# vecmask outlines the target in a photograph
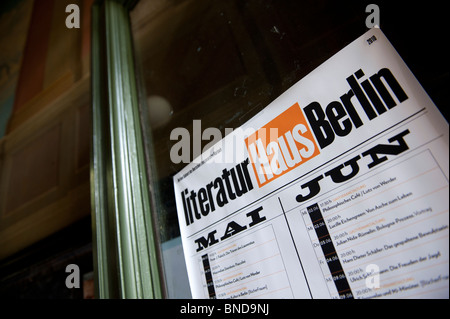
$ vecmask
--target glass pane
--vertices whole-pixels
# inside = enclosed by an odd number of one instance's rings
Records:
[[[173,148],[182,137],[176,136],[171,140],[171,133],[177,128],[188,129],[191,139],[189,159],[193,159],[199,146],[204,152],[213,137],[199,134],[209,127],[220,128],[223,137],[229,128],[239,127],[295,83],[365,31],[365,8],[361,6],[349,6],[339,1],[257,0],[141,0],[131,13],[131,18],[137,58],[146,98],[146,107],[142,120],[144,126],[151,132],[161,205],[157,212],[161,237],[168,297],[189,297],[190,295],[182,250],[174,196],[172,178],[186,163],[177,163],[170,155]]]

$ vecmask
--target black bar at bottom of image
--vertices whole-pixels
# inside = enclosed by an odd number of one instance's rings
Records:
[[[213,282],[211,270],[209,262],[208,254],[206,254],[202,256],[203,267],[204,269],[206,282],[208,290],[209,298],[212,299],[216,299],[216,293],[214,287],[214,282]]]
[[[307,210],[312,222],[323,253],[339,295],[341,298],[352,299],[354,298],[345,274],[344,272],[338,256],[322,215],[317,203],[308,207]]]

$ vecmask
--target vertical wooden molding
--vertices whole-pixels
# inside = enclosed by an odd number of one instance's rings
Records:
[[[93,220],[95,227],[94,242],[95,264],[98,287],[98,296],[103,299],[117,296],[124,298],[161,298],[162,294],[157,254],[158,248],[156,244],[149,195],[147,172],[145,168],[144,147],[141,130],[138,106],[138,97],[134,67],[133,49],[129,19],[128,6],[119,1],[105,0],[93,5],[92,70],[93,116],[93,149],[91,161],[91,173]]]
[[[54,0],[45,0],[43,1],[35,1],[33,5],[33,10],[28,31],[27,39],[22,59],[22,63],[19,74],[14,103],[13,112],[17,112],[26,102],[38,94],[44,88],[45,69],[45,65],[51,29],[51,20],[54,4]]]

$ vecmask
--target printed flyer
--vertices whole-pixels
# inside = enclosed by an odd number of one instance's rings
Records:
[[[294,85],[243,126],[233,131],[174,176],[174,186],[183,246],[192,295],[199,298],[449,298],[449,171],[448,124],[401,58],[379,28],[372,28]]]

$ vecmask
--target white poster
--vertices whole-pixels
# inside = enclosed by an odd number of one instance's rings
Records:
[[[284,93],[248,122],[228,135],[174,176],[177,209],[191,290],[193,298],[449,298],[449,204],[448,171],[449,165],[448,124],[379,28],[374,28],[350,44]]]

